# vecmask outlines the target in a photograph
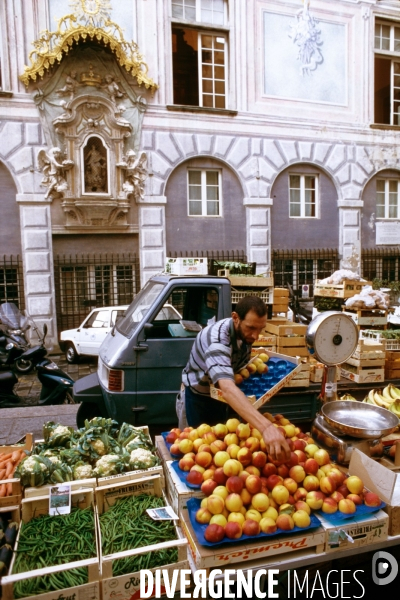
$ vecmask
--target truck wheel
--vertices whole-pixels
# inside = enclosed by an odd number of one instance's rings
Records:
[[[85,403],[81,403],[77,412],[76,423],[77,421],[77,427],[80,428],[84,427],[85,420],[90,420],[93,418],[102,416],[101,412],[96,404],[84,402]]]
[[[15,368],[19,373],[23,374],[28,373],[33,369],[33,365],[32,361],[21,359],[17,359],[14,364]]]
[[[69,364],[77,363],[79,361],[79,357],[73,343],[68,343],[66,346],[65,355],[66,359]]]

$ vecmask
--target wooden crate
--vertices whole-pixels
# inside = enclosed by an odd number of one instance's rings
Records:
[[[24,488],[24,498],[32,498],[46,496],[48,497],[50,492],[50,488],[55,486],[53,484],[49,484],[38,487],[28,487]],[[70,486],[71,490],[75,491],[81,489],[88,488],[93,490],[96,486],[96,478],[86,479],[78,480],[67,482]]]
[[[342,283],[338,284],[324,284],[317,280],[314,285],[314,296],[330,297],[339,298],[348,298],[360,293],[365,285],[370,285],[370,282],[363,282],[345,279]]]
[[[88,598],[92,600],[101,600],[99,561],[99,548],[96,525],[95,521],[94,533],[96,542],[96,557],[42,568],[17,574],[13,574],[14,567],[21,529],[19,530],[13,556],[10,567],[10,575],[2,578],[2,586],[3,600],[14,600],[14,583],[23,580],[38,577],[82,567],[88,567],[88,583],[81,586],[70,588],[59,589],[43,594],[27,597],[23,600],[59,600],[63,597]],[[22,522],[28,522],[32,519],[42,514],[49,514],[49,496],[45,496],[23,499],[21,504]],[[94,493],[92,489],[71,491],[71,505],[79,507],[83,509],[94,504]]]
[[[348,519],[339,524],[331,524],[329,520],[319,513],[318,517],[321,521],[326,533],[325,547],[324,549],[326,553],[332,553],[339,552],[343,550],[352,549],[359,547],[365,547],[372,543],[379,542],[383,542],[388,539],[389,521],[389,517],[384,511],[380,510],[378,512]],[[340,536],[341,531],[345,532],[352,538],[352,542],[344,535]]]
[[[295,323],[286,319],[281,319],[279,320],[268,320],[265,327],[261,335],[264,335],[264,331],[267,334],[274,334],[280,337],[285,336],[283,337],[291,336],[295,334],[301,335],[305,335],[308,326],[304,325]]]
[[[278,298],[289,298],[289,291],[287,288],[283,288],[275,287],[274,290],[274,300],[276,300]]]
[[[292,336],[278,336],[276,339],[276,345],[281,348],[302,347],[306,347],[305,335],[294,335]]]
[[[389,367],[389,369],[385,364],[385,379],[399,379],[400,377],[400,366],[397,368],[393,369]]]
[[[298,347],[285,347],[277,346],[277,351],[281,354],[286,356],[295,357],[302,357],[304,358],[309,356],[309,352],[306,346]]]
[[[358,326],[366,326],[370,327],[379,326],[387,326],[387,311],[380,310],[359,309],[353,310],[347,307],[343,307],[343,313],[351,317]]]
[[[234,543],[226,544],[222,547],[210,547],[202,546],[198,543],[196,535],[191,525],[187,509],[183,509],[180,516],[183,531],[188,541],[188,550],[196,569],[212,569],[216,567],[220,568],[229,565],[237,568],[237,563],[246,563],[263,558],[267,560],[281,554],[291,554],[294,558],[304,550],[314,554],[318,561],[318,555],[322,553],[325,543],[325,531],[321,528],[294,534],[256,540],[252,542],[248,541],[236,544]]]
[[[0,497],[0,508],[19,505],[22,499],[22,487],[19,478],[10,478],[12,479],[2,480],[0,484],[6,484],[11,483],[12,487],[12,494],[9,496]],[[28,433],[23,437],[24,441],[17,444],[6,446],[0,446],[0,454],[8,454],[16,450],[24,450],[30,453],[33,445],[33,438],[32,433]]]
[[[346,362],[351,365],[361,368],[377,368],[385,366],[385,357],[377,358],[357,358],[353,355],[348,358]]]
[[[267,334],[269,335],[260,335],[257,341],[253,343],[253,347],[262,346],[272,346],[276,345],[276,336],[272,334]]]
[[[225,272],[223,276],[227,277],[230,281],[232,286],[236,287],[240,287],[261,288],[273,287],[273,272],[268,272],[264,273],[257,276],[245,275],[238,275],[230,274],[229,270],[225,268],[224,272]],[[222,274],[222,271],[218,270],[218,275]]]
[[[108,555],[103,555],[102,550],[100,523],[98,527],[99,535],[99,557],[103,596],[103,600],[110,600],[116,597],[114,592],[117,588],[123,590],[121,598],[129,600],[139,586],[140,572],[132,573],[115,577],[112,573],[112,561],[122,558],[159,550],[177,547],[178,551],[178,563],[168,565],[161,567],[169,570],[187,568],[187,541],[176,526],[177,539],[166,542],[157,543]],[[145,493],[159,497],[163,497],[167,507],[168,503],[162,489],[160,477],[145,477],[135,480],[129,484],[120,483],[96,488],[96,512],[97,518],[115,504],[117,498]]]
[[[179,477],[172,467],[172,460],[165,463],[165,471],[166,475],[168,499],[175,513],[179,515],[182,508],[186,506],[187,501],[191,498],[197,498],[201,499],[205,497],[205,494],[199,489],[191,489],[179,479]]]
[[[341,376],[351,380],[357,383],[370,383],[383,382],[385,378],[385,372],[383,368],[374,369],[370,368],[357,368],[357,372],[352,372],[346,369],[346,363],[341,364]]]

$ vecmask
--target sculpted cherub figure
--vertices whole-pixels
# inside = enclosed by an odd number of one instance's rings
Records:
[[[145,152],[142,152],[139,157],[136,157],[136,152],[133,150],[129,150],[123,160],[115,165],[125,171],[125,180],[123,184],[123,190],[128,193],[132,193],[136,200],[143,199],[144,191],[144,185],[147,174],[147,156]]]
[[[74,161],[70,160],[63,160],[63,154],[60,148],[54,147],[47,152],[45,150],[41,150],[38,155],[38,159],[40,170],[43,172],[44,176],[41,182],[44,186],[48,187],[45,197],[46,199],[50,196],[57,196],[69,188],[65,176],[65,171],[74,165]]]

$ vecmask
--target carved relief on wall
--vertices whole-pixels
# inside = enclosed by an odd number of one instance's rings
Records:
[[[128,195],[132,194],[136,201],[143,200],[144,194],[144,186],[147,175],[147,156],[145,152],[142,152],[138,158],[136,154],[133,150],[129,150],[126,156],[121,162],[116,165],[118,167],[124,172],[124,178],[123,189]]]
[[[65,159],[60,148],[55,147],[46,152],[45,150],[41,150],[38,154],[38,159],[39,167],[44,176],[41,182],[43,186],[47,187],[47,191],[45,195],[46,199],[50,197],[53,199],[60,197],[69,187],[65,177],[65,172],[74,166],[74,161]]]

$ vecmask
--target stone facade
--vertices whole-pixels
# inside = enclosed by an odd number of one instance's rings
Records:
[[[0,114],[0,160],[14,181],[20,214],[19,222],[0,225],[1,229],[12,227],[21,239],[27,308],[38,321],[48,322],[51,341],[57,343],[53,256],[53,245],[100,252],[98,240],[108,234],[117,240],[123,224],[123,247],[139,248],[142,284],[164,267],[167,250],[207,251],[214,248],[243,250],[261,273],[271,268],[271,254],[275,247],[302,248],[334,247],[344,261],[353,260],[353,267],[359,271],[361,248],[376,246],[376,176],[400,178],[399,124],[374,123],[374,28],[384,19],[393,24],[400,23],[400,2],[387,0],[338,0],[286,1],[280,0],[216,0],[213,6],[226,11],[217,25],[202,20],[201,1],[195,19],[173,12],[170,0],[119,0],[116,19],[121,19],[121,5],[126,5],[126,28],[139,47],[158,89],[153,94],[124,75],[123,86],[133,105],[140,100],[143,120],[132,125],[136,138],[130,147],[147,154],[147,173],[143,194],[123,204],[124,215],[118,226],[104,219],[96,225],[94,213],[77,229],[64,217],[61,199],[46,197],[39,151],[49,152],[52,141],[45,131],[42,110],[34,100],[34,85],[27,90],[18,77],[23,73],[33,41],[38,39],[42,30],[54,30],[53,20],[71,12],[68,0],[5,0],[0,7],[2,23]],[[225,37],[226,64],[224,108],[185,106],[174,101],[174,31],[193,32],[208,32]],[[222,177],[222,210],[217,219],[191,217],[184,210],[187,203],[187,169],[215,169]],[[323,184],[320,208],[326,207],[316,219],[294,221],[289,218],[289,202],[284,193],[286,174],[314,172]],[[75,57],[73,48],[36,88],[47,89],[57,77],[60,89]],[[123,186],[126,171],[114,169],[129,147],[121,144],[111,157],[110,167],[119,186],[119,203],[127,201]],[[315,30],[315,47],[302,46],[301,26],[305,24]],[[70,149],[77,131],[69,128],[67,138]],[[110,112],[117,100],[111,96],[107,100]],[[72,169],[69,186],[80,174]],[[0,242],[0,254],[7,254],[7,247]],[[290,235],[290,227],[296,227],[296,235]],[[93,103],[100,89],[93,91]],[[80,153],[73,154],[75,164]],[[89,51],[96,54],[95,44]],[[78,117],[73,126],[79,128]]]

